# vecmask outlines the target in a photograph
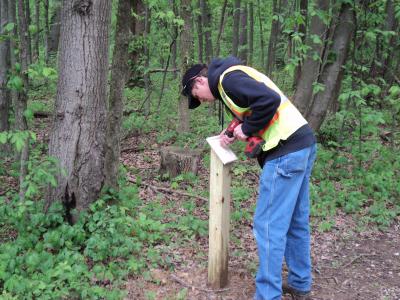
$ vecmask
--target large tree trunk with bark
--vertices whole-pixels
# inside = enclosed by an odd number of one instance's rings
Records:
[[[280,22],[274,18],[272,18],[271,25],[271,29],[268,47],[268,50],[266,66],[266,74],[268,74],[268,76],[272,77],[271,74],[273,70],[275,63],[275,56],[276,46],[278,39],[279,30]],[[279,10],[278,1],[280,0],[273,0],[273,16],[278,14]]]
[[[355,23],[355,18],[353,8],[348,4],[342,4],[337,25],[336,26],[334,31],[332,44],[329,56],[331,58],[324,67],[319,82],[324,85],[324,90],[317,93],[314,97],[313,103],[307,116],[310,125],[314,130],[318,131],[325,118],[328,109],[331,103],[335,102],[340,90],[343,73],[343,65],[345,64],[354,31]]]
[[[193,50],[193,40],[191,26],[192,22],[191,21],[191,0],[183,0],[181,4],[181,17],[184,21],[184,27],[180,33],[181,59],[181,65],[180,69],[182,74],[184,74],[193,62],[192,54]],[[189,123],[189,112],[187,98],[181,95],[179,101],[179,122],[177,130],[180,132],[188,132],[190,128]],[[178,88],[181,90],[181,87]]]
[[[306,115],[312,98],[313,92],[313,83],[317,81],[320,73],[321,63],[321,58],[323,54],[325,41],[328,29],[326,24],[321,19],[318,15],[314,15],[311,20],[309,36],[307,36],[306,43],[310,48],[306,58],[303,64],[299,80],[297,84],[294,96],[294,102],[302,114]],[[323,12],[328,12],[330,0],[318,0],[316,6],[317,9]],[[319,40],[318,40],[314,37],[319,37]]]
[[[129,44],[131,37],[130,25],[132,21],[131,11],[132,7],[131,0],[120,0],[118,8],[116,30],[115,44],[111,72],[110,86],[109,107],[107,117],[106,144],[105,169],[105,186],[115,189],[119,188],[117,182],[118,176],[118,172],[120,153],[120,145],[121,127],[123,112],[123,91],[129,74],[128,55]]]
[[[7,73],[10,67],[9,60],[9,39],[0,39],[0,132],[9,130],[9,121],[8,117],[10,104],[10,94],[7,88]],[[0,0],[0,35],[5,34],[4,27],[8,21],[8,0]]]
[[[103,186],[105,179],[104,173],[107,89],[109,34],[109,28],[111,8],[111,1],[107,0],[90,1],[86,0],[63,0],[61,18],[60,50],[59,57],[59,76],[53,124],[49,145],[49,154],[58,159],[62,170],[57,177],[58,186],[49,188],[47,198],[47,207],[54,201],[62,201],[66,208],[67,212],[74,208],[79,212],[85,209],[97,199]],[[75,222],[76,216],[72,215],[70,221]]]

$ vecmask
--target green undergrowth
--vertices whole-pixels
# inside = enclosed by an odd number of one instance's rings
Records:
[[[169,208],[177,213],[176,202],[163,205],[156,199],[143,202],[138,195],[138,187],[122,181],[120,191],[116,193],[106,192],[82,214],[74,225],[70,225],[64,218],[64,207],[57,202],[51,206],[48,212],[44,214],[44,201],[40,199],[41,187],[39,183],[34,183],[36,188],[27,193],[24,201],[20,201],[16,191],[9,191],[5,197],[0,197],[0,225],[1,229],[0,252],[0,299],[121,299],[125,296],[124,284],[128,278],[150,273],[151,268],[173,268],[172,262],[171,245],[180,246],[183,240],[190,241],[199,236],[204,236],[208,233],[207,222],[191,214],[197,205],[191,200],[183,205],[182,215],[165,211]],[[51,182],[52,175],[50,170],[43,182]],[[40,165],[34,171],[40,170]]]

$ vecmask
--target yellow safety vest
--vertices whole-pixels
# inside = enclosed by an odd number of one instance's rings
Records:
[[[277,146],[280,140],[285,140],[291,136],[294,132],[307,123],[307,122],[298,110],[271,80],[265,75],[250,67],[241,65],[237,65],[229,68],[220,75],[218,86],[219,92],[224,102],[227,106],[237,118],[243,121],[244,117],[251,115],[251,110],[249,107],[243,108],[236,105],[228,96],[223,89],[222,82],[225,75],[230,72],[238,70],[242,71],[257,81],[262,82],[268,87],[280,95],[281,103],[272,119],[263,129],[258,132],[258,135],[264,139],[265,143],[262,150],[267,151]]]

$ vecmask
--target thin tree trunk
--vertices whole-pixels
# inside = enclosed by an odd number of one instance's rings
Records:
[[[144,113],[146,117],[147,116],[150,115],[151,105],[151,99],[150,80],[150,76],[148,70],[149,70],[150,60],[150,54],[149,47],[150,43],[149,39],[150,27],[150,12],[149,5],[145,4],[145,8],[144,35],[143,34],[144,40],[144,68],[145,66],[144,80],[146,96],[147,102],[146,100]]]
[[[19,91],[18,96],[16,111],[16,118],[17,128],[22,131],[27,130],[28,128],[26,119],[24,113],[27,107],[28,95],[27,97],[28,85],[29,85],[27,72],[28,68],[29,60],[28,28],[25,8],[24,5],[23,0],[18,0],[18,14],[20,49],[20,55],[21,71],[19,75],[22,79],[23,83],[23,87],[21,91]],[[27,169],[28,153],[28,141],[25,141],[25,144],[21,152],[20,159],[20,175],[19,182],[20,186],[19,195],[21,200],[25,199],[24,198],[25,192],[24,181],[27,174]]]
[[[59,76],[53,126],[50,136],[49,147],[49,154],[58,159],[63,173],[58,174],[56,187],[49,186],[46,209],[53,201],[62,201],[66,209],[68,218],[71,223],[76,221],[77,215],[71,214],[71,210],[75,208],[78,213],[86,208],[93,202],[97,200],[105,180],[104,172],[107,93],[107,80],[109,61],[109,27],[111,11],[111,1],[107,0],[88,1],[84,0],[63,0],[62,6],[59,62]]]
[[[8,119],[10,104],[10,94],[7,88],[7,73],[10,67],[9,58],[9,46],[10,44],[8,39],[0,39],[0,132],[9,130],[9,117]],[[5,34],[4,26],[8,23],[8,0],[0,0],[0,35]]]
[[[248,60],[248,64],[251,65],[252,65],[253,60],[254,42],[254,6],[253,2],[250,2],[249,5],[249,34],[248,41],[249,47]]]
[[[323,22],[318,15],[314,15],[311,20],[310,28],[310,32],[306,40],[306,44],[310,47],[310,51],[307,53],[307,57],[303,64],[301,74],[297,84],[296,90],[294,96],[294,102],[299,110],[306,116],[309,105],[312,99],[313,91],[313,83],[317,82],[317,80],[320,74],[321,58],[323,56],[324,46],[328,28]],[[323,12],[328,12],[330,0],[318,0],[316,5],[317,9]],[[320,41],[312,40],[314,36],[320,37]]]
[[[177,70],[177,43],[178,31],[178,27],[175,25],[173,25],[173,34],[175,41],[171,46],[171,58],[172,68],[175,70]],[[177,10],[175,2],[175,0],[169,0],[170,5],[172,8],[175,16],[177,16]],[[177,72],[174,72],[173,74],[173,78],[176,79],[177,77]]]
[[[275,62],[275,58],[276,44],[278,39],[279,27],[280,22],[274,18],[272,18],[271,25],[271,31],[269,40],[268,51],[266,67],[266,74],[268,74],[272,78],[271,74],[274,68]],[[273,10],[273,16],[277,15],[279,12],[278,3],[276,2],[280,0],[273,0],[272,6]]]
[[[216,42],[216,56],[218,57],[220,53],[220,42],[222,34],[224,30],[225,18],[226,9],[228,0],[224,0],[223,7],[222,5],[221,12],[220,21],[219,25],[219,29]]]
[[[32,22],[31,21],[30,4],[30,0],[24,0],[25,2],[25,16],[28,30],[27,31],[28,49],[28,65],[32,63],[32,41],[31,34],[29,30],[29,26],[30,26]]]
[[[308,4],[308,0],[300,0],[300,8],[299,6],[300,13],[304,20],[304,23],[299,25],[298,30],[298,32],[302,34],[301,40],[304,45],[307,33],[307,26]],[[298,81],[300,77],[301,71],[301,61],[296,67],[294,73],[293,87],[295,88]]]
[[[260,39],[261,55],[261,60],[263,66],[265,62],[264,42],[264,33],[262,23],[261,11],[260,0],[257,1],[258,7],[258,15],[260,35]],[[267,69],[267,67],[265,64],[265,69]]]
[[[51,53],[57,53],[59,45],[60,37],[61,17],[61,6],[58,4],[56,4],[55,10],[52,16],[51,17],[50,26],[49,24],[48,52]]]
[[[320,82],[325,86],[324,90],[316,94],[309,113],[307,117],[310,125],[314,130],[318,131],[325,118],[328,109],[331,103],[335,101],[341,86],[341,83],[343,75],[343,69],[342,67],[345,63],[347,58],[348,52],[354,31],[355,19],[354,12],[350,4],[342,4],[338,22],[334,32],[330,53],[334,54],[335,60],[326,64],[321,75]]]
[[[394,36],[390,36],[388,44],[388,49],[386,49],[387,53],[387,57],[382,59],[382,69],[383,75],[388,82],[393,82],[393,74],[400,74],[395,72],[396,60],[389,53],[395,53],[399,54],[399,47],[395,45],[399,45],[398,41],[400,36],[398,34]],[[390,31],[399,32],[399,22],[395,15],[395,11],[394,4],[392,0],[387,0],[386,7],[386,16],[385,29],[383,30]],[[399,57],[397,54],[397,60]]]
[[[213,48],[211,32],[212,30],[212,18],[209,6],[207,2],[209,0],[200,0],[203,2],[202,9],[202,21],[204,28],[205,51],[205,53],[206,63],[210,63],[213,56]]]
[[[132,36],[130,29],[130,25],[133,20],[131,15],[132,7],[131,0],[120,0],[118,7],[117,16],[116,32],[113,59],[111,70],[110,86],[109,107],[107,115],[106,144],[105,167],[105,186],[110,187],[114,189],[118,189],[118,172],[120,153],[120,148],[121,126],[123,114],[123,95],[124,87],[129,76],[128,57],[129,43]]]
[[[15,67],[17,62],[16,53],[16,44],[15,39],[10,39],[9,42],[9,50],[10,68],[14,73],[15,71]],[[8,22],[11,23],[16,24],[16,4],[15,0],[8,0]],[[10,90],[11,98],[11,103],[14,108],[15,116],[17,119],[17,111],[18,105],[17,101],[18,97],[18,92],[14,90]],[[15,25],[11,32],[12,36],[16,37],[18,36],[17,27]]]
[[[203,61],[203,51],[204,47],[203,42],[203,24],[202,19],[203,21],[202,13],[204,10],[203,5],[204,7],[205,2],[204,1],[206,0],[198,0],[198,9],[201,13],[197,15],[197,27],[198,47],[198,61],[201,62]]]
[[[233,27],[233,31],[232,36],[233,34],[232,41],[232,52],[233,56],[237,56],[238,54],[239,40],[239,36],[240,16],[240,0],[235,0],[234,4],[234,8]]]
[[[39,44],[40,26],[40,0],[35,0],[35,21],[36,31],[34,37],[34,54],[33,56],[36,61],[39,57]]]
[[[239,57],[246,65],[247,61],[248,48],[247,41],[247,6],[245,2],[241,8],[240,15],[240,28],[241,28],[240,32],[239,41]]]
[[[184,27],[180,33],[181,57],[181,74],[184,74],[191,65],[193,61],[192,56],[193,43],[193,39],[191,33],[192,32],[191,27],[191,15],[192,9],[190,0],[182,0],[181,7],[181,17],[184,21]],[[187,98],[182,95],[181,94],[179,102],[179,124],[177,130],[180,132],[188,132],[190,128],[189,125],[189,112]],[[178,89],[181,90],[181,87]]]
[[[44,44],[44,53],[46,65],[49,61],[49,43],[48,45],[49,39],[49,0],[43,0],[44,8],[44,21],[45,19],[44,28],[44,38],[43,36]]]

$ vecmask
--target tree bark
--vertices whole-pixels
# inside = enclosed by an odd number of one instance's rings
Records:
[[[10,94],[7,88],[7,74],[10,67],[9,58],[9,39],[0,39],[0,132],[9,130],[9,117],[8,119],[10,104]],[[0,35],[5,34],[4,26],[8,23],[8,0],[0,0]]]
[[[48,52],[51,53],[57,53],[59,45],[60,36],[61,18],[61,6],[57,5],[55,9],[55,11],[51,18],[49,29],[48,44]]]
[[[123,114],[123,90],[129,75],[128,57],[129,43],[132,36],[130,29],[130,25],[133,20],[131,15],[132,7],[131,0],[120,0],[118,5],[116,31],[113,59],[111,70],[110,87],[109,106],[107,116],[106,143],[105,170],[105,186],[118,190],[118,172],[120,153],[121,125]]]
[[[23,0],[18,0],[18,19],[19,27],[18,25],[20,45],[19,49],[20,55],[21,71],[19,75],[22,79],[23,83],[23,87],[21,91],[19,91],[16,109],[16,123],[19,130],[23,131],[28,129],[26,117],[25,117],[24,113],[27,107],[28,95],[27,96],[28,86],[28,77],[27,73],[29,62],[29,51],[28,28],[26,13]],[[24,199],[25,190],[24,185],[24,180],[27,174],[27,168],[26,164],[29,157],[28,154],[28,141],[26,141],[20,155],[20,175],[19,180],[20,188],[19,195],[21,200]]]
[[[248,44],[247,40],[247,6],[245,2],[241,8],[240,15],[240,25],[241,31],[240,29],[239,44],[239,57],[245,65],[246,63],[247,65]]]
[[[43,36],[44,42],[44,51],[46,65],[49,61],[49,34],[50,36],[49,29],[49,0],[43,0],[44,6],[44,21],[45,19],[44,28],[44,38]]]
[[[27,31],[28,49],[27,47],[28,55],[28,64],[29,66],[32,62],[32,41],[31,34],[29,28],[32,22],[31,21],[30,4],[30,0],[24,0],[25,2],[25,16],[28,30]]]
[[[262,23],[261,11],[260,0],[257,1],[258,7],[258,15],[260,35],[260,39],[261,55],[261,62],[264,67],[265,60],[264,43],[264,33],[262,25],[263,21]],[[265,66],[265,70],[267,68],[266,64]]]
[[[205,59],[207,63],[210,63],[213,56],[213,48],[211,32],[212,30],[212,18],[209,6],[207,2],[207,0],[200,0],[203,2],[202,9],[202,15],[201,13],[204,33],[205,49]]]
[[[178,27],[175,25],[173,25],[173,35],[175,39],[175,42],[172,44],[171,49],[171,57],[172,69],[177,70],[177,43],[178,31]],[[175,0],[169,0],[170,6],[172,7],[174,15],[176,16],[178,15],[176,5]],[[173,78],[176,79],[177,77],[177,72],[174,72],[173,74]]]
[[[308,5],[308,0],[300,0],[300,8],[299,6],[300,13],[304,20],[304,24],[300,24],[298,28],[298,32],[302,34],[301,40],[304,45],[307,33],[307,27]],[[294,73],[294,79],[293,81],[294,89],[300,77],[301,73],[301,62],[300,64],[296,66]]]
[[[220,42],[222,34],[224,30],[225,18],[225,14],[228,0],[224,0],[223,7],[222,5],[221,12],[220,21],[219,25],[219,29],[216,42],[216,56],[218,57],[220,53]]]
[[[355,21],[354,12],[350,4],[342,4],[341,10],[340,10],[338,23],[334,31],[332,44],[329,55],[331,59],[326,64],[321,75],[320,82],[325,86],[324,90],[315,95],[309,114],[307,116],[310,126],[316,131],[318,131],[327,113],[330,103],[334,102],[338,96],[343,76],[343,65],[345,64],[354,31]]]
[[[181,57],[181,74],[184,74],[192,64],[193,62],[192,54],[193,50],[193,38],[191,34],[192,31],[191,26],[191,13],[192,9],[190,0],[182,0],[181,7],[181,17],[184,21],[184,27],[180,33]],[[188,132],[190,128],[189,123],[189,112],[187,98],[181,95],[179,101],[179,123],[177,128],[178,132]],[[179,91],[181,90],[181,86],[179,86]]]
[[[250,2],[249,5],[249,32],[248,43],[249,47],[248,60],[248,64],[251,65],[252,65],[253,60],[254,42],[254,7],[253,2]]]
[[[275,56],[276,44],[278,39],[279,27],[280,22],[273,17],[279,14],[279,9],[277,3],[280,0],[273,0],[272,4],[273,14],[272,20],[271,23],[271,31],[269,41],[267,58],[266,67],[266,74],[268,74],[268,76],[272,77],[271,74],[273,70],[275,62]]]
[[[78,213],[86,208],[93,202],[97,200],[105,180],[104,170],[105,154],[106,111],[107,93],[107,79],[109,60],[109,28],[111,9],[111,1],[107,0],[92,1],[88,0],[63,0],[62,4],[59,63],[59,76],[53,126],[50,136],[49,149],[49,154],[57,158],[64,173],[57,174],[57,187],[49,187],[47,197],[47,208],[53,201],[62,201],[65,206],[70,223],[76,221],[76,215],[68,215],[71,209],[76,208]]]
[[[318,15],[314,15],[311,20],[310,28],[310,32],[306,40],[306,44],[310,47],[310,51],[307,53],[307,57],[304,62],[294,96],[294,102],[302,114],[307,115],[308,108],[312,99],[313,91],[313,83],[317,81],[320,73],[321,62],[321,58],[323,54],[325,41],[328,29],[326,23],[325,25]],[[316,7],[319,11],[328,12],[330,0],[318,0]],[[317,42],[313,41],[312,36],[318,36],[321,41]]]
[[[197,15],[197,27],[198,47],[198,61],[201,62],[203,61],[203,51],[204,47],[203,42],[203,21],[202,23],[203,18],[202,13],[204,10],[203,6],[205,5],[205,0],[198,0],[198,9],[201,13]]]
[[[393,74],[400,74],[396,72],[396,59],[393,59],[390,53],[397,53],[397,63],[399,59],[399,44],[398,42],[399,38],[399,34],[389,37],[388,46],[389,49],[386,49],[387,53],[386,57],[382,59],[382,69],[383,75],[388,82],[394,82],[393,78]],[[395,9],[394,4],[392,0],[387,0],[386,7],[386,16],[385,29],[383,30],[389,31],[393,31],[398,33],[399,22],[395,15]],[[397,44],[397,49],[395,48]]]
[[[39,57],[39,44],[40,26],[40,0],[35,0],[35,21],[36,31],[34,37],[34,53],[33,57],[36,61]]]
[[[240,16],[240,0],[235,0],[234,5],[234,15],[233,20],[232,47],[232,52],[233,56],[237,56],[238,54],[239,40],[239,36]]]

